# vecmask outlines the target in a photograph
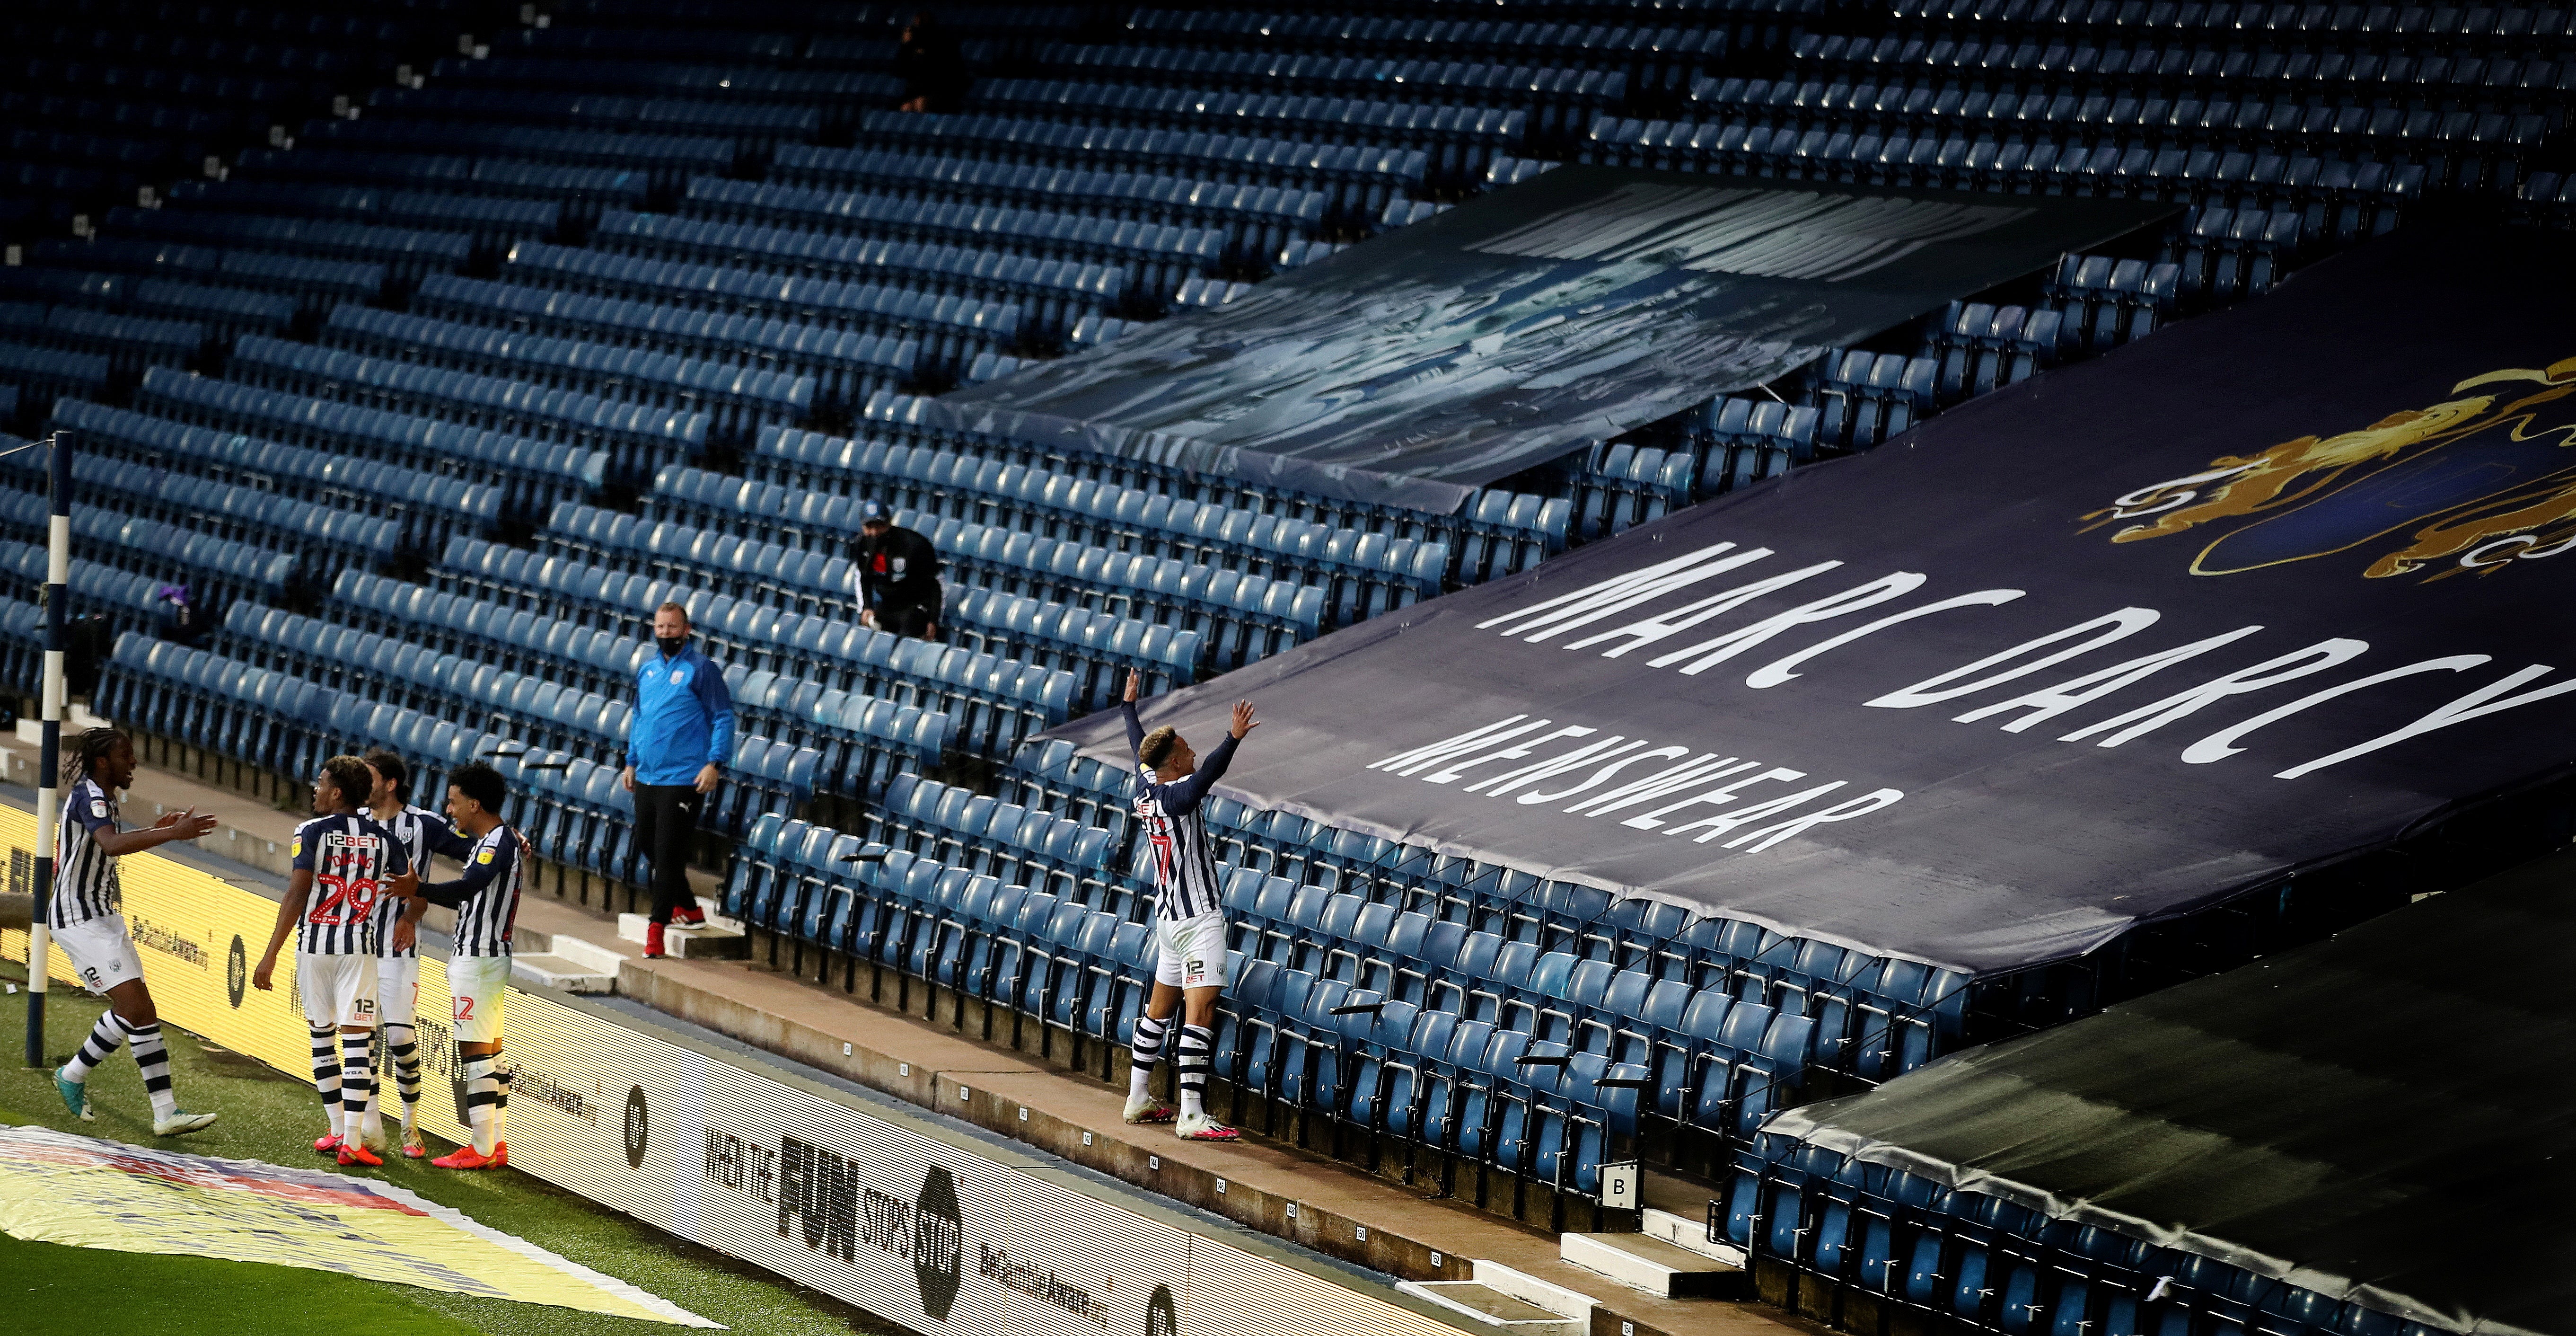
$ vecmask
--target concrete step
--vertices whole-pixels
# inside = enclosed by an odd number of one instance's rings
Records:
[[[1706,1219],[1648,1207],[1641,1212],[1641,1234],[1709,1259],[1741,1269],[1748,1267],[1745,1250],[1731,1243],[1709,1239]]]
[[[1644,1292],[1666,1298],[1750,1298],[1749,1276],[1740,1268],[1679,1247],[1663,1240],[1636,1233],[1594,1234],[1570,1233],[1561,1236],[1561,1254],[1564,1260]]]
[[[1492,1260],[1479,1258],[1474,1260],[1470,1279],[1524,1302],[1545,1309],[1574,1322],[1584,1331],[1590,1331],[1593,1310],[1598,1302],[1590,1295],[1567,1288]]]
[[[618,953],[571,935],[530,933],[532,953],[513,956],[513,975],[535,983],[573,993],[612,994],[622,958]]]
[[[1589,1326],[1476,1281],[1399,1281],[1398,1289],[1460,1313],[1480,1323],[1489,1324],[1517,1336],[1587,1336]]]
[[[613,972],[602,974],[589,965],[560,955],[544,954],[540,955],[513,955],[511,972],[516,980],[571,993],[606,994],[615,992],[615,976]]]
[[[621,953],[567,933],[557,933],[542,939],[543,949],[589,966],[594,972],[615,975],[625,958]]]
[[[665,931],[665,951],[672,957],[742,959],[750,955],[749,937],[738,927],[728,927],[711,917],[705,926],[691,928],[667,927]],[[639,943],[645,942],[649,916],[623,912],[619,917],[618,935],[623,940]]]

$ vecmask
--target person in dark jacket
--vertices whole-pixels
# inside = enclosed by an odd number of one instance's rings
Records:
[[[645,956],[663,956],[666,924],[693,926],[705,921],[687,885],[687,860],[702,809],[719,786],[734,745],[735,722],[729,694],[720,669],[689,642],[691,627],[685,607],[668,601],[656,611],[652,627],[657,653],[646,656],[635,672],[637,696],[621,783],[634,797],[636,847],[649,858],[653,906],[647,930]]]
[[[936,638],[943,605],[939,554],[930,539],[915,531],[893,525],[880,507],[871,502],[858,539],[853,542],[852,558],[860,573],[863,624],[904,637]]]
[[[903,31],[895,67],[907,82],[901,110],[949,113],[960,107],[972,80],[959,43],[929,13],[916,13]]]

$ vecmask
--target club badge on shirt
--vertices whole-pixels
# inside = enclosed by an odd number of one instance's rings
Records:
[[[683,668],[676,668],[671,671],[669,679],[670,683],[676,686],[685,685],[687,678],[687,670]]]
[[[91,805],[92,814],[94,818],[105,818],[107,814],[107,806],[104,800],[99,798],[93,798]]]
[[[480,851],[477,856],[477,863],[488,864],[492,862],[494,857],[493,850],[487,848]]]
[[[290,850],[290,858],[300,856],[302,851],[302,840],[300,834],[291,839]]]

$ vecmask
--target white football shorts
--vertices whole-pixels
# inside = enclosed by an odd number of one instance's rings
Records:
[[[376,1021],[377,958],[370,954],[297,954],[296,959],[296,984],[308,1024],[314,1028],[373,1026]]]
[[[452,1037],[456,1042],[495,1043],[500,1041],[504,995],[511,975],[511,956],[453,956],[446,962],[446,974],[451,1000]]]
[[[1156,982],[1180,988],[1223,987],[1230,983],[1227,926],[1223,912],[1211,912],[1183,920],[1157,918],[1155,928],[1158,951]]]
[[[91,993],[102,996],[121,983],[143,977],[140,961],[129,936],[124,915],[113,914],[51,929],[51,940],[62,948],[82,985]]]
[[[378,957],[376,1001],[382,1022],[392,1025],[413,1025],[416,1016],[420,973],[420,958],[416,955],[395,957]]]

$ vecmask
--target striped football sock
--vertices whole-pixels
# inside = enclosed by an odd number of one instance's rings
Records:
[[[168,1054],[158,1022],[140,1026],[130,1025],[118,1019],[129,1039],[131,1052],[141,1072],[156,1118],[169,1118],[177,1113],[178,1105],[172,1085]]]
[[[494,1075],[495,1061],[488,1057],[474,1057],[466,1060],[463,1066],[467,1096],[466,1120],[471,1131],[472,1144],[478,1153],[489,1156],[496,1140],[495,1125],[495,1108],[498,1098],[498,1086]]]
[[[335,1043],[337,1031],[330,1027],[309,1028],[315,1084],[329,1122],[331,1135],[346,1136],[342,1103],[342,1072]]]
[[[113,1054],[124,1041],[125,1031],[113,1011],[102,1014],[76,1054],[63,1068],[64,1075],[74,1082],[85,1082],[91,1071]]]
[[[1131,1045],[1131,1099],[1142,1098],[1147,1094],[1150,1077],[1161,1056],[1168,1024],[1150,1017],[1140,1017],[1135,1023]]]
[[[396,1074],[402,1106],[401,1122],[407,1131],[416,1126],[416,1112],[421,1090],[419,1062],[413,1026],[388,1024],[385,1028],[386,1051]]]
[[[342,1105],[344,1122],[362,1136],[368,1123],[374,1089],[374,1081],[371,1046],[372,1032],[343,1031],[340,1036],[342,1058]]]
[[[1180,1089],[1181,1116],[1185,1118],[1205,1118],[1204,1090],[1211,1069],[1214,1034],[1208,1027],[1183,1025],[1179,1033],[1176,1064]]]

